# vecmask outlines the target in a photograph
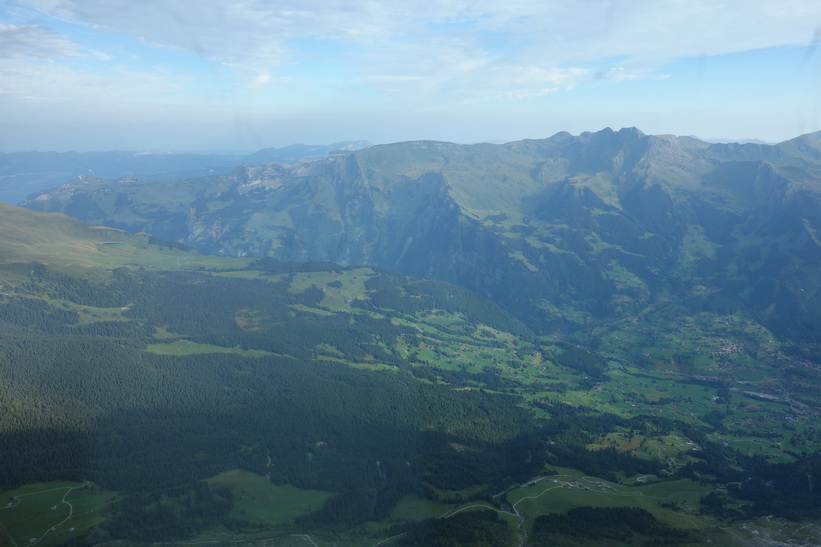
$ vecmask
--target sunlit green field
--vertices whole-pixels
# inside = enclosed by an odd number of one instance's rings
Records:
[[[93,527],[105,520],[106,508],[117,497],[114,493],[97,490],[94,485],[74,482],[53,482],[29,485],[10,491],[6,491],[0,494],[0,545],[59,545],[73,538],[81,538]]]
[[[290,521],[297,517],[318,509],[334,494],[329,492],[299,489],[290,485],[274,485],[265,477],[243,470],[233,470],[221,474],[207,481],[213,486],[223,486],[229,488],[234,495],[234,505],[229,516],[241,520],[273,527]]]

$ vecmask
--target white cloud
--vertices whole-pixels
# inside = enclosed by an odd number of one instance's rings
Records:
[[[156,73],[134,71],[120,65],[114,66],[112,70],[104,73],[67,68],[53,62],[33,64],[17,59],[0,59],[0,93],[8,116],[26,115],[28,105],[36,103],[42,106],[52,104],[55,108],[48,115],[70,116],[79,114],[97,116],[102,114],[139,115],[142,108],[148,104],[173,104],[177,93],[190,84],[190,78],[180,74],[172,79]]]
[[[0,25],[0,58],[23,59],[28,59],[32,60],[39,59],[64,58],[81,57],[76,44],[65,37],[54,33],[45,27],[31,24],[23,25]]]
[[[248,83],[260,83],[260,76],[299,62],[301,41],[318,41],[331,53],[334,45],[355,47],[367,52],[359,61],[350,61],[359,78],[418,78],[422,93],[483,89],[489,92],[516,83],[509,91],[523,90],[526,78],[511,83],[510,72],[540,70],[549,74],[549,89],[573,87],[594,64],[601,75],[611,72],[615,67],[597,65],[618,62],[622,79],[648,71],[680,57],[707,56],[810,41],[820,22],[814,0],[745,0],[671,0],[592,0],[583,2],[511,0],[437,0],[374,1],[324,0],[249,0],[242,2],[201,0],[194,5],[185,0],[32,0],[28,3],[48,15],[77,23],[88,24],[113,33],[132,35],[157,46],[194,51],[235,68],[247,67]],[[533,90],[545,89],[543,77],[533,79]],[[565,71],[560,78],[550,72]]]
[[[113,57],[109,55],[99,51],[92,49],[88,50],[91,54],[93,56],[98,60],[103,61],[110,61],[114,58]]]
[[[313,114],[321,125],[344,112],[351,112],[351,121],[372,117],[380,128],[388,115],[407,115],[404,123],[389,123],[397,133],[416,122],[424,131],[456,112],[476,121],[493,116],[506,122],[517,108],[529,109],[520,123],[531,123],[535,106],[562,129],[597,107],[600,119],[612,126],[613,96],[639,83],[658,82],[677,70],[670,62],[782,46],[805,46],[818,37],[821,17],[815,0],[506,0],[242,0],[16,0],[15,14],[1,12],[0,41],[0,107],[18,117],[39,115],[51,104],[55,113],[68,118],[72,113],[160,116],[185,109],[230,118],[238,111],[253,117],[301,120]],[[573,112],[571,95],[590,101]],[[657,118],[643,102],[637,108],[651,119]],[[36,103],[43,107],[26,111],[16,106]],[[560,92],[581,88],[593,90],[590,94]],[[549,95],[549,100],[531,100]]]

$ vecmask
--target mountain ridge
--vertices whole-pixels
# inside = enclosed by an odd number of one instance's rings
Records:
[[[682,300],[696,296],[698,286],[741,306],[752,307],[751,290],[734,293],[730,287],[742,280],[753,286],[774,282],[781,293],[799,298],[780,268],[821,257],[815,234],[821,227],[821,154],[817,148],[821,133],[812,133],[774,146],[709,144],[686,137],[646,135],[636,128],[608,129],[574,136],[567,133],[499,145],[417,141],[380,145],[299,164],[242,165],[229,174],[162,184],[82,178],[53,190],[31,196],[23,205],[36,210],[66,212],[87,222],[146,232],[208,252],[238,256],[267,256],[286,261],[327,261],[394,268],[406,274],[454,282],[495,300],[532,325],[551,329],[637,313],[666,293]],[[809,307],[799,303],[802,317],[816,317]],[[780,243],[763,245],[768,237]],[[813,295],[821,282],[812,281]],[[785,309],[778,320],[788,320]]]
[[[242,163],[295,162],[322,158],[337,150],[355,150],[371,145],[366,141],[343,141],[328,145],[308,145],[296,144],[281,148],[265,148],[250,154],[187,153],[162,151],[45,152],[22,152],[0,153],[0,201],[14,205],[33,192],[64,183],[78,176],[86,175],[116,179],[127,177],[153,182],[159,182],[184,178],[202,177],[229,172]]]

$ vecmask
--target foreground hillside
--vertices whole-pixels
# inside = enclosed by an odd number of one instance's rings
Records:
[[[262,541],[279,546],[304,541],[318,545],[523,544],[688,544],[821,539],[821,490],[814,485],[821,473],[817,366],[745,314],[668,308],[648,310],[644,322],[615,323],[594,349],[539,335],[503,307],[458,286],[374,268],[206,256],[145,235],[87,226],[65,216],[0,206],[0,378],[0,457],[4,468],[0,506],[1,542],[59,544]]]

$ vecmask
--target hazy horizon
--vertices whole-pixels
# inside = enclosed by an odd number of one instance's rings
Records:
[[[150,149],[146,148],[122,149],[66,149],[60,150],[48,149],[28,149],[12,150],[0,149],[0,153],[7,154],[37,152],[62,154],[69,153],[132,153],[136,154],[205,155],[243,156],[253,154],[261,149],[189,149],[184,147],[173,149]],[[745,144],[750,143],[768,145],[776,145],[802,135],[797,135],[781,141],[766,141],[755,138],[746,138],[732,139],[717,137],[706,138],[698,135],[674,135],[678,137],[690,137],[709,143],[736,143]],[[330,142],[300,142],[290,143],[279,146],[265,147],[269,149],[282,149],[292,146],[327,146],[344,142],[357,142],[359,139],[345,139],[340,141]],[[442,141],[461,145],[482,144],[505,144],[529,138],[510,140],[489,140],[470,142]],[[395,141],[374,143],[362,138],[360,141],[368,141],[372,146],[394,144],[408,141]],[[624,128],[614,128],[604,127],[599,129],[583,131],[593,133],[607,129],[618,131]],[[532,137],[536,139],[549,139],[557,133],[540,137]],[[436,139],[412,139],[416,140],[439,141]],[[658,133],[654,135],[663,135],[672,133]],[[579,132],[573,135],[578,136]]]

